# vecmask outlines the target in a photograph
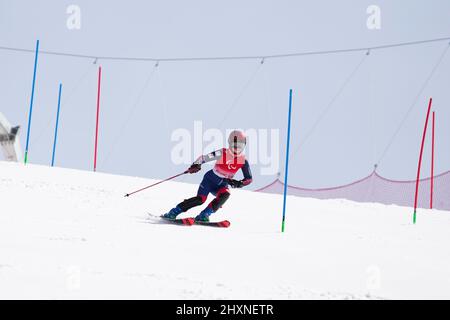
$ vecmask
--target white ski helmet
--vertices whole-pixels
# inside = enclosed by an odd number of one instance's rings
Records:
[[[243,151],[246,145],[246,136],[242,131],[238,130],[233,130],[230,134],[228,139],[229,149],[233,152],[239,154]]]

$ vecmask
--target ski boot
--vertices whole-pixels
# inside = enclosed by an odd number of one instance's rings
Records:
[[[214,212],[212,208],[208,207],[201,212],[201,213],[195,217],[195,221],[202,222],[209,222],[209,216]]]
[[[164,218],[169,219],[176,219],[176,218],[182,211],[182,210],[178,205],[177,207],[173,208],[167,213],[161,216]]]

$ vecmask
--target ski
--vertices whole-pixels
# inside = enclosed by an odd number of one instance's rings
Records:
[[[214,227],[227,228],[229,227],[231,223],[227,220],[220,221],[216,222],[212,222],[196,221],[194,219],[194,223],[197,225],[208,226]]]
[[[160,219],[167,223],[169,223],[187,226],[192,226],[194,223],[194,218],[186,218],[172,219],[166,218],[161,215],[154,215],[150,213],[147,213],[151,218]]]
[[[167,221],[171,223],[176,224],[187,226],[191,226],[193,225],[195,221],[194,218],[186,218],[172,219],[166,218],[162,216],[160,217],[165,221]]]
[[[219,221],[215,222],[209,221],[210,222],[200,221],[195,221],[195,217],[182,218],[172,219],[166,218],[162,216],[157,216],[150,213],[148,213],[149,216],[153,218],[159,218],[163,220],[164,220],[164,222],[170,223],[187,226],[191,226],[195,224],[198,225],[214,227],[227,228],[229,227],[231,223],[227,220]]]

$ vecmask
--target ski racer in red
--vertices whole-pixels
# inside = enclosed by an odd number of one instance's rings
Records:
[[[241,188],[248,185],[252,182],[252,176],[249,164],[245,157],[242,153],[246,145],[246,137],[244,133],[238,130],[231,131],[228,141],[230,148],[224,148],[199,157],[188,169],[188,173],[195,173],[201,170],[202,164],[216,160],[214,167],[205,174],[199,188],[196,196],[185,200],[172,209],[162,217],[174,219],[181,213],[206,202],[209,193],[213,194],[215,197],[201,213],[195,217],[195,221],[209,221],[209,216],[220,208],[227,201],[230,196],[228,187],[237,188]],[[241,169],[244,176],[243,180],[237,180],[233,179],[234,175]]]

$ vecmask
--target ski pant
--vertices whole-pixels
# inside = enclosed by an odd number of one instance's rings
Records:
[[[197,192],[197,196],[187,199],[177,205],[182,209],[183,213],[184,212],[194,207],[201,205],[206,202],[209,193],[213,194],[216,197],[207,206],[212,209],[214,213],[227,201],[230,195],[228,187],[228,183],[225,179],[218,176],[211,170],[205,174]]]

